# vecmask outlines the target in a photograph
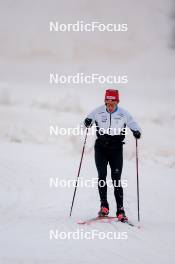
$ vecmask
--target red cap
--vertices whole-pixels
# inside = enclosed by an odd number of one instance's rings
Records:
[[[114,100],[119,102],[119,94],[118,90],[111,89],[107,89],[109,90],[106,90],[105,97],[105,101],[106,99],[109,100]]]

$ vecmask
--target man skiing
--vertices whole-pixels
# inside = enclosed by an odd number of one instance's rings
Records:
[[[126,129],[126,127],[129,127],[133,133],[134,137],[138,140],[141,136],[141,130],[131,115],[127,111],[122,108],[118,107],[119,101],[119,94],[118,90],[108,89],[105,94],[105,104],[99,107],[90,113],[84,121],[84,125],[88,128],[92,126],[95,122],[96,126],[96,133],[97,137],[94,148],[95,150],[95,162],[98,173],[98,187],[101,204],[99,213],[97,214],[100,216],[107,216],[109,213],[109,205],[107,199],[107,185],[106,181],[107,173],[107,166],[109,162],[111,172],[111,176],[114,188],[114,194],[117,206],[117,210],[116,214],[119,221],[127,221],[127,219],[123,205],[123,189],[121,185],[121,178],[123,163],[123,147]]]

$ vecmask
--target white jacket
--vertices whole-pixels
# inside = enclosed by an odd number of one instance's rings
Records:
[[[88,115],[87,118],[91,118],[93,120],[93,124],[95,123],[97,127],[97,132],[99,129],[107,132],[104,134],[108,134],[112,136],[115,135],[119,135],[122,130],[127,126],[128,127],[132,130],[135,131],[137,130],[141,132],[141,129],[131,115],[127,111],[120,107],[116,107],[118,108],[114,111],[116,112],[110,113],[108,112],[105,105],[103,105],[97,108]]]

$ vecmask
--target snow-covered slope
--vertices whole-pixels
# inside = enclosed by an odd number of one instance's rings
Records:
[[[174,229],[175,214],[173,210],[174,193],[175,147],[173,139],[175,126],[174,95],[174,77],[175,59],[173,47],[173,2],[160,0],[152,1],[127,0],[91,1],[13,1],[8,0],[0,3],[0,142],[1,149],[0,158],[0,264],[57,263],[94,263],[100,262],[137,263],[175,263],[174,247]],[[49,126],[74,127],[94,108],[103,102],[104,91],[109,85],[77,85],[49,86],[48,77],[53,70],[62,73],[74,73],[78,72],[108,74],[127,74],[129,81],[127,85],[114,86],[120,90],[121,105],[132,113],[142,128],[144,137],[139,142],[141,229],[137,230],[119,223],[113,225],[101,223],[83,227],[84,232],[93,230],[127,232],[127,240],[49,240],[49,231],[57,229],[61,231],[75,231],[81,227],[76,224],[79,220],[94,216],[99,208],[99,200],[97,188],[78,188],[72,219],[68,217],[74,188],[49,188],[50,177],[71,180],[76,178],[83,141],[83,136],[49,136]],[[128,23],[129,29],[128,33],[113,34],[109,33],[83,34],[49,33],[48,27],[50,19],[70,23],[79,20],[109,23]],[[128,216],[133,222],[137,221],[135,154],[135,143],[131,133],[124,148],[125,160],[123,178],[128,180],[128,186],[125,190],[125,206]],[[90,179],[97,176],[93,156],[93,148],[94,138],[89,136],[87,142],[80,179]],[[115,214],[113,190],[109,188],[109,196],[111,215]]]
[[[72,188],[49,188],[49,178],[72,179],[75,177],[78,163],[78,157],[74,155],[75,159],[65,151],[61,151],[57,148],[32,144],[23,144],[5,143],[0,145],[4,152],[0,155],[1,163],[1,178],[0,182],[1,204],[1,238],[0,243],[1,249],[1,263],[69,263],[73,262],[80,263],[97,263],[97,261],[108,262],[129,263],[152,263],[157,261],[162,264],[168,259],[169,263],[174,263],[174,225],[175,217],[173,209],[174,195],[173,186],[173,180],[174,172],[170,169],[157,165],[152,162],[145,162],[140,166],[141,218],[141,229],[137,229],[118,223],[113,225],[101,223],[88,226],[78,226],[77,223],[80,219],[85,219],[94,216],[98,209],[98,197],[96,188],[79,188],[77,194],[72,217],[70,220],[69,213],[73,190]],[[55,239],[49,240],[49,234],[50,230],[62,232],[76,232],[79,228],[83,233],[95,230],[98,232],[114,232],[118,233],[127,232],[128,240],[102,240],[98,239],[90,240],[85,239],[81,240],[57,240]],[[128,180],[128,187],[125,191],[125,206],[130,219],[135,223],[137,217],[136,194],[136,186],[135,167],[132,161],[127,161],[124,167],[123,178]],[[80,178],[89,179],[96,174],[92,156],[86,156]],[[109,198],[111,209],[111,215],[115,214],[115,208],[113,191],[110,187],[109,192]]]

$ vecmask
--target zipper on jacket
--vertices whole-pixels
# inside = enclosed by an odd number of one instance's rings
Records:
[[[109,130],[109,134],[110,134],[111,122],[111,112],[110,115],[110,123]]]

